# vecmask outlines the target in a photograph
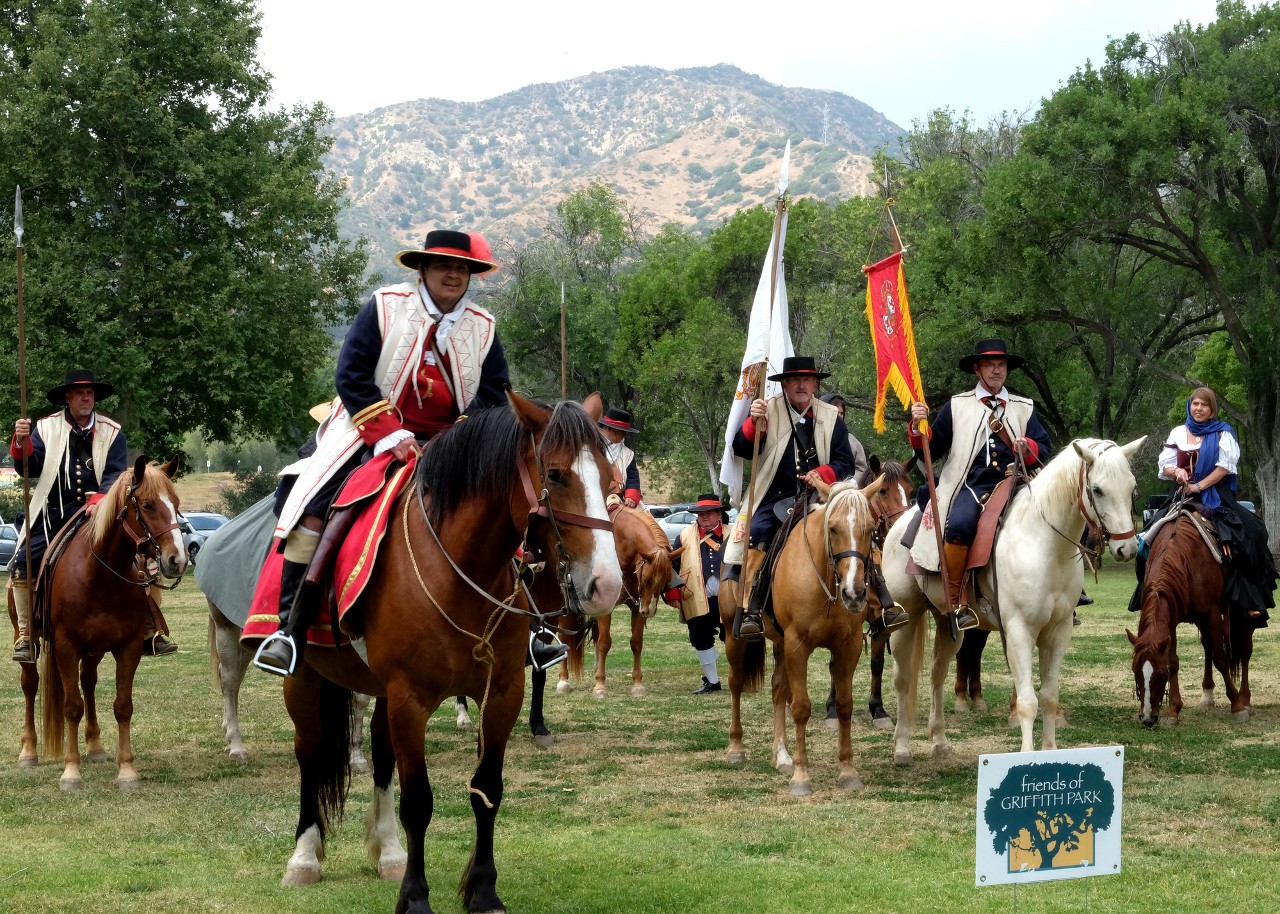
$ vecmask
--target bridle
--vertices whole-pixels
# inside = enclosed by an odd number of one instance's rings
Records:
[[[863,586],[869,585],[871,580],[871,569],[872,561],[869,556],[854,548],[836,552],[832,551],[830,526],[826,524],[824,519],[824,542],[825,548],[835,582],[835,588],[839,588],[839,576],[838,565],[840,561],[851,558],[861,560],[863,569]],[[835,604],[838,596],[828,589],[826,577],[818,571],[816,562],[810,550],[810,560],[813,565],[816,576],[829,603]],[[824,508],[824,513],[830,510],[831,503],[830,500]]]
[[[135,481],[128,487],[127,500],[117,513],[115,519],[122,527],[125,533],[134,543],[133,566],[137,573],[131,577],[127,577],[118,571],[90,546],[90,552],[101,565],[122,581],[144,588],[154,586],[169,590],[175,589],[182,581],[182,574],[171,584],[161,584],[158,568],[154,574],[147,570],[148,562],[157,560],[161,552],[161,546],[156,538],[179,528],[177,521],[153,531],[148,526],[143,516],[137,494],[142,481]],[[130,507],[141,532],[136,532],[130,523]]]
[[[1099,532],[1103,545],[1113,538],[1120,539],[1128,539],[1136,536],[1136,527],[1132,527],[1126,531],[1118,533],[1108,531],[1102,521],[1102,517],[1094,499],[1092,490],[1088,485],[1088,473],[1086,469],[1086,461],[1082,461],[1079,469],[1077,505],[1087,524]],[[1095,456],[1095,460],[1108,450],[1118,446],[1108,440]],[[1088,499],[1088,507],[1085,503],[1086,495]],[[1090,519],[1090,508],[1093,519]],[[1090,470],[1093,464],[1089,464]]]

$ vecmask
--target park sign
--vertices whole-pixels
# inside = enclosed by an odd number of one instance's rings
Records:
[[[976,886],[1118,874],[1120,870],[1121,810],[1124,752],[1123,746],[983,755],[979,758],[976,812]]]

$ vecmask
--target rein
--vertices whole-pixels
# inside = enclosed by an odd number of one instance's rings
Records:
[[[1136,527],[1120,533],[1113,533],[1107,530],[1088,484],[1087,462],[1082,459],[1078,473],[1076,507],[1088,526],[1097,531],[1101,542],[1098,554],[1111,538],[1126,539],[1136,536]],[[1079,548],[1079,542],[1066,535],[1044,516],[1038,500],[1034,498],[1034,488],[1029,479],[1027,488],[1032,491],[1037,511],[1042,521],[1055,533],[1068,542]],[[1097,454],[1098,456],[1116,445],[1108,440]],[[1085,501],[1087,495],[1088,506]]]
[[[179,528],[177,521],[155,531],[150,530],[143,516],[137,497],[139,483],[129,486],[127,503],[117,513],[115,519],[134,543],[133,568],[138,573],[129,578],[119,572],[90,545],[90,553],[101,566],[126,583],[148,589],[153,586],[172,591],[180,584],[185,573],[168,585],[159,583],[161,577],[158,570],[153,574],[147,570],[146,564],[160,554],[161,548],[155,537]],[[128,515],[131,506],[142,534],[136,533],[130,525]]]

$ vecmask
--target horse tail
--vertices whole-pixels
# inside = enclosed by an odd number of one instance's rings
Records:
[[[764,679],[765,667],[765,639],[758,638],[746,642],[743,657],[743,691],[750,693],[754,693],[758,690]]]
[[[63,754],[66,730],[65,719],[63,710],[65,694],[52,638],[44,644],[41,659],[41,679],[44,685],[42,692],[42,737],[46,754],[57,757]]]
[[[351,778],[350,757],[350,743],[354,725],[355,704],[353,692],[320,676],[318,711],[322,725],[316,757],[317,765],[316,777],[317,800],[324,823],[333,823],[341,819]]]

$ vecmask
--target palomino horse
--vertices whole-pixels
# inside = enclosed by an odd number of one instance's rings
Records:
[[[882,476],[861,492],[851,481],[831,486],[825,504],[807,514],[790,532],[777,561],[772,584],[774,615],[767,619],[766,636],[773,642],[775,666],[772,682],[774,721],[773,762],[778,771],[791,774],[790,791],[799,797],[811,793],[807,748],[807,726],[812,710],[807,688],[807,660],[816,647],[826,647],[831,653],[830,669],[835,690],[839,737],[839,787],[858,790],[862,785],[853,762],[851,741],[852,677],[863,647],[862,627],[867,605],[870,554],[875,518],[867,497],[884,490]],[[758,687],[764,676],[764,640],[743,640],[732,635],[732,620],[739,594],[737,583],[726,579],[721,586],[720,608],[725,627],[732,710],[726,761],[741,764],[746,754],[742,740],[741,695]],[[789,705],[796,730],[796,753],[794,761],[786,749],[785,716]]]
[[[1072,634],[1072,617],[1084,575],[1078,546],[1086,521],[1101,530],[1118,562],[1134,558],[1138,542],[1129,511],[1136,486],[1128,461],[1146,438],[1122,446],[1095,439],[1075,440],[1013,497],[993,549],[992,561],[979,577],[979,587],[1001,620],[1006,656],[1017,697],[1017,711],[1022,733],[1021,751],[1033,750],[1033,727],[1039,708],[1043,704],[1042,749],[1055,749],[1061,663]],[[907,571],[908,551],[901,539],[918,508],[911,509],[890,530],[884,556],[884,571],[889,590],[909,613],[910,623],[892,634],[898,714],[894,742],[894,763],[911,764],[910,738],[915,723],[917,682],[922,664],[926,616],[946,604],[940,575],[913,575]],[[949,667],[959,645],[942,625],[936,627],[931,675],[929,734],[935,756],[949,755],[953,751],[945,731],[943,691]],[[1038,649],[1041,686],[1038,704],[1032,674],[1033,654]],[[922,527],[918,535],[933,535]]]
[[[85,744],[90,758],[106,758],[96,714],[97,667],[108,651],[116,661],[116,696],[113,708],[119,731],[117,784],[120,789],[137,788],[139,781],[131,739],[134,677],[142,655],[145,631],[154,623],[153,611],[159,607],[160,578],[176,580],[186,571],[187,553],[178,528],[179,499],[171,481],[180,461],[176,454],[163,468],[148,464],[144,455],[113,484],[85,524],[76,530],[51,568],[44,636],[45,642],[39,675],[34,664],[24,664],[21,671],[26,707],[20,765],[37,763],[33,708],[40,678],[46,682],[41,729],[47,753],[65,752],[59,788],[72,791],[82,787],[79,724],[85,718]]]
[[[1150,545],[1143,588],[1137,637],[1125,630],[1133,646],[1132,666],[1139,705],[1139,720],[1146,726],[1177,723],[1182,706],[1178,677],[1179,663],[1176,648],[1176,625],[1190,621],[1198,628],[1205,655],[1201,707],[1213,706],[1213,666],[1220,672],[1235,720],[1248,721],[1251,697],[1248,676],[1253,630],[1246,620],[1231,619],[1223,599],[1223,572],[1191,517],[1183,515],[1163,525]],[[1169,693],[1168,708],[1164,716],[1159,715],[1166,687]]]
[[[639,698],[646,695],[641,664],[645,626],[658,610],[661,598],[672,580],[672,567],[668,541],[658,522],[645,510],[621,506],[613,512],[614,534],[618,559],[623,571],[622,604],[630,609],[631,630],[630,645],[633,661],[631,679],[631,696]],[[595,619],[596,656],[593,695],[600,700],[607,695],[606,667],[608,654],[612,645],[610,613]],[[572,689],[569,664],[562,664],[556,690],[564,694]]]
[[[494,825],[503,794],[502,771],[506,745],[522,704],[529,629],[527,616],[513,608],[517,577],[511,558],[527,535],[556,557],[570,602],[587,615],[600,615],[614,607],[622,583],[604,503],[611,474],[598,428],[599,399],[588,398],[590,413],[575,403],[559,403],[551,413],[511,393],[511,409],[485,409],[443,431],[423,450],[414,480],[390,503],[387,533],[366,588],[344,619],[344,626],[364,636],[367,666],[352,645],[306,650],[304,666],[285,683],[285,702],[296,729],[295,748],[302,786],[296,850],[285,871],[285,885],[317,881],[329,815],[341,810],[347,785],[351,689],[377,696],[371,726],[375,790],[373,807],[366,816],[366,847],[385,878],[402,878],[396,914],[428,914],[431,910],[425,871],[425,837],[434,802],[423,749],[427,719],[446,697],[466,694],[479,702],[478,763],[469,781],[476,840],[459,889],[470,912],[505,910],[495,888]],[[390,775],[397,766],[401,785],[400,819],[407,836],[407,853],[400,851],[391,809]]]

